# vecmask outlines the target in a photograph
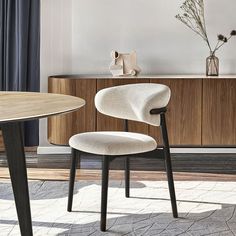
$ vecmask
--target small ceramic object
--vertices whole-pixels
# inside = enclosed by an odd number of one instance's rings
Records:
[[[141,71],[141,70],[137,65],[137,55],[135,51],[134,51],[130,53],[119,53],[115,50],[111,52],[111,55],[112,61],[109,68],[113,76],[129,76],[129,75],[133,76],[137,76]]]
[[[130,71],[130,73],[133,77],[134,76],[137,74],[136,69],[135,71],[134,69]]]

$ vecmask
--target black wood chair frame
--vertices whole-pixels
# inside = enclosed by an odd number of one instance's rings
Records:
[[[111,161],[118,157],[125,157],[125,196],[128,198],[130,195],[130,157],[136,157],[141,154],[131,154],[133,155],[114,156],[114,155],[110,156],[106,155],[102,156],[102,179],[101,202],[101,214],[100,227],[101,231],[106,231],[107,204],[108,189],[109,169],[109,165]],[[169,143],[165,115],[167,109],[165,108],[151,109],[150,114],[156,115],[160,115],[161,123],[160,125],[161,129],[163,144],[162,149],[158,148],[158,152],[162,151],[161,152],[162,156],[164,157],[166,170],[167,174],[168,184],[171,202],[173,218],[177,218],[178,216],[174,184],[173,177],[171,160]],[[74,186],[75,177],[77,164],[80,158],[81,151],[72,148],[72,160],[70,174],[69,189],[68,204],[67,209],[70,213],[72,211],[72,207]],[[128,132],[128,120],[125,120],[124,125],[124,130]],[[148,153],[141,153],[147,157]]]

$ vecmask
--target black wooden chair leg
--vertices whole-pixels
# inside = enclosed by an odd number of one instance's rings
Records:
[[[102,232],[106,231],[106,226],[107,208],[107,200],[108,190],[109,166],[109,161],[110,161],[108,156],[104,156],[103,158],[102,165],[102,183],[101,200],[101,215],[100,228]]]
[[[166,125],[165,114],[161,114],[161,127],[163,142],[164,146],[163,151],[164,151],[165,163],[167,175],[169,190],[172,208],[173,217],[176,218],[178,217],[177,207],[176,200],[174,184],[173,177],[171,161],[169,143],[167,129]]]
[[[172,208],[173,217],[176,218],[178,218],[177,206],[176,201],[175,191],[173,177],[171,162],[170,157],[166,156],[165,159],[166,170],[167,174],[168,184],[170,196]]]
[[[129,157],[125,157],[125,195],[128,199],[130,196],[130,162]]]
[[[72,207],[73,197],[74,186],[76,170],[77,165],[79,156],[79,151],[75,150],[76,149],[72,149],[71,162],[70,176],[69,187],[69,191],[68,200],[67,211],[70,212],[72,211]],[[78,151],[78,156],[77,157],[77,153]]]

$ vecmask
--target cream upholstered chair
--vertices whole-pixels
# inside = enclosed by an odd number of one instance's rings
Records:
[[[160,84],[143,83],[137,84],[123,85],[104,89],[99,91],[95,97],[95,105],[98,111],[109,116],[125,119],[125,132],[88,132],[75,135],[70,138],[69,143],[72,148],[72,161],[70,177],[68,204],[68,211],[71,211],[72,207],[73,194],[76,166],[80,153],[89,153],[103,155],[102,164],[102,183],[101,206],[101,219],[100,226],[102,231],[106,230],[107,199],[108,189],[109,164],[114,158],[121,157],[125,157],[125,195],[129,198],[129,187],[130,175],[129,158],[134,157],[141,153],[146,156],[152,152],[160,151],[165,160],[173,216],[178,217],[175,194],[171,162],[168,138],[165,117],[166,107],[170,99],[171,92],[167,86]],[[152,137],[143,134],[128,132],[128,120],[133,120],[143,122],[155,126],[160,126],[162,131],[163,147],[157,149],[157,143]]]

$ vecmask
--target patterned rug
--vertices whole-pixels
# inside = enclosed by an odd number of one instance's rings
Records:
[[[150,181],[132,182],[131,187],[131,197],[128,199],[124,197],[124,183],[121,181],[111,181],[109,191],[107,232],[102,234],[99,230],[100,206],[100,181],[86,181],[76,182],[73,208],[73,212],[69,213],[66,211],[68,186],[68,182],[50,181],[30,181],[29,185],[30,193],[34,235],[38,236],[55,235],[81,235],[85,236],[104,235],[144,235],[148,236],[165,235],[169,236],[174,235],[218,235],[223,236],[236,235],[236,214],[235,210],[236,196],[236,182],[209,182],[183,181],[175,182],[178,202],[179,218],[177,219],[172,218],[167,182],[163,181]],[[0,235],[20,235],[10,182],[1,180],[0,185]]]

